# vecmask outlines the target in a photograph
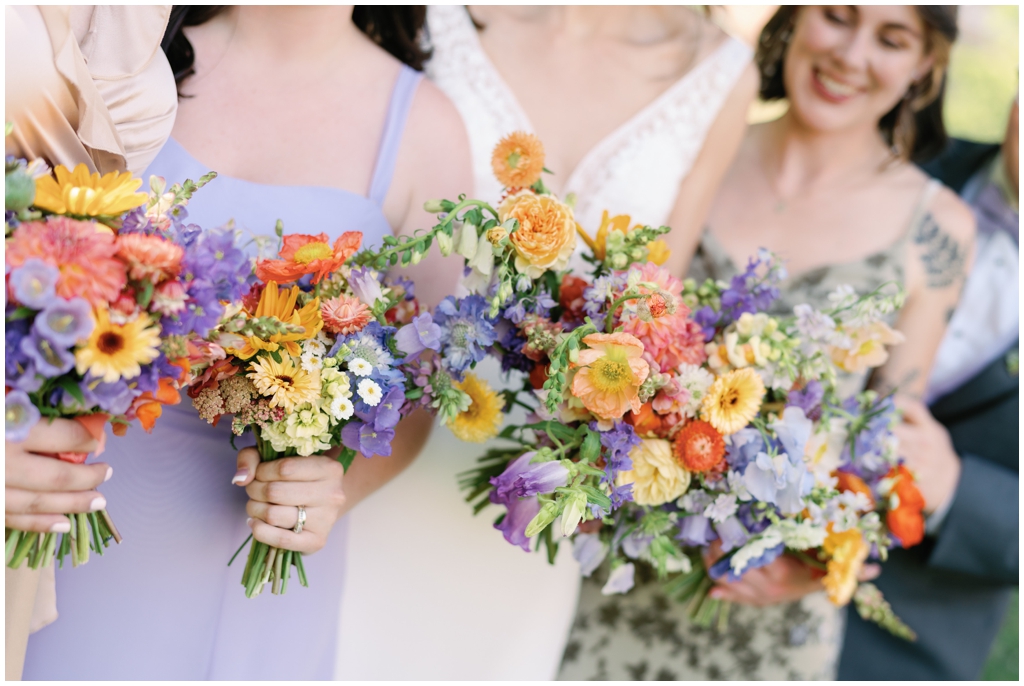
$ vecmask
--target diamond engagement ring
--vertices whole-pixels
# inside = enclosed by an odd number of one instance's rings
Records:
[[[304,524],[306,520],[306,512],[304,506],[298,506],[297,508],[298,512],[297,523],[293,529],[293,532],[297,534],[301,534],[303,530]]]

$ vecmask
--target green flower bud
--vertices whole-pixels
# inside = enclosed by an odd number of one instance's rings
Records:
[[[436,233],[436,238],[437,244],[442,255],[446,257],[452,253],[453,247],[453,239],[443,230]]]
[[[26,209],[34,202],[35,192],[35,180],[24,170],[19,168],[5,175],[5,207],[7,211],[18,212]]]
[[[581,491],[577,491],[567,498],[565,508],[562,515],[562,530],[563,536],[567,537],[573,534],[581,521],[587,508],[587,499],[586,494]]]
[[[532,537],[538,534],[554,521],[558,513],[558,505],[553,501],[547,501],[526,528],[525,533],[526,537]]]
[[[424,210],[429,213],[434,214],[438,214],[445,211],[445,205],[443,200],[439,199],[432,199],[424,203]]]

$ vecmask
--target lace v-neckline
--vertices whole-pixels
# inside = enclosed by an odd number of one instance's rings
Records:
[[[656,115],[665,104],[674,100],[679,92],[684,90],[692,80],[714,63],[719,54],[727,51],[733,39],[726,34],[718,46],[650,102],[604,136],[587,151],[566,178],[562,191],[568,193],[577,187],[579,179],[584,177],[586,171],[605,151],[643,125],[645,121]],[[536,133],[536,128],[492,60],[484,49],[468,8],[464,8],[462,25],[471,43],[480,56],[480,62],[497,92],[501,93],[504,103],[529,132]]]

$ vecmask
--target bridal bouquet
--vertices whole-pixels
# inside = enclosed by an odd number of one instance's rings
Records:
[[[51,173],[42,163],[6,159],[5,290],[5,439],[22,442],[41,417],[77,419],[103,446],[105,422],[111,421],[115,435],[123,435],[129,424],[136,421],[149,432],[166,404],[179,403],[179,390],[189,379],[186,338],[205,335],[221,314],[220,300],[233,300],[244,283],[231,234],[214,232],[199,238],[199,228],[184,223],[186,201],[208,178],[167,189],[154,177],[152,194],[136,192],[143,182],[128,173],[90,174],[84,164],[71,171],[60,165]],[[72,529],[57,542],[57,534],[6,530],[6,562],[14,569],[27,560],[30,567],[48,566],[55,555],[61,563],[69,553],[74,567],[88,561],[90,548],[101,555],[110,540],[122,539],[106,511],[68,514]],[[85,462],[85,453],[61,453],[52,457],[75,463]]]
[[[660,266],[668,254],[658,237],[668,228],[632,227],[629,217],[605,217],[593,238],[575,223],[571,206],[550,194],[542,183],[543,149],[534,137],[515,133],[497,145],[492,162],[506,192],[497,209],[475,200],[441,201],[428,207],[444,213],[436,230],[439,242],[467,258],[466,293],[419,317],[440,329],[438,356],[422,364],[417,379],[423,398],[462,439],[482,441],[497,435],[510,445],[491,449],[461,483],[478,511],[490,503],[505,508],[495,525],[509,542],[529,551],[532,542],[553,560],[560,537],[570,537],[585,576],[607,560],[611,571],[604,592],[623,593],[632,587],[636,559],[651,564],[702,623],[712,620],[720,604],[706,597],[714,576],[735,579],[789,551],[821,570],[833,602],[846,605],[855,593],[858,571],[870,553],[881,558],[894,543],[915,544],[922,503],[908,471],[897,463],[890,431],[891,404],[868,393],[844,402],[837,393],[838,374],[861,372],[886,362],[886,346],[902,339],[883,320],[901,305],[901,292],[886,289],[864,296],[839,288],[825,312],[801,305],[787,318],[768,315],[785,272],[772,255],[763,251],[730,283],[684,283]],[[496,393],[468,371],[488,354],[500,357],[504,369],[525,372],[521,386]],[[857,594],[862,611],[897,633],[908,634],[872,586]],[[565,273],[578,236],[588,246],[589,275]],[[527,409],[527,421],[501,429],[503,406]],[[713,542],[723,554],[706,572],[701,556]]]
[[[262,461],[338,451],[337,458],[347,470],[358,452],[365,457],[390,455],[394,431],[406,405],[406,376],[400,365],[403,355],[399,343],[405,334],[400,328],[417,311],[411,282],[384,277],[385,266],[417,260],[423,255],[423,239],[386,237],[383,250],[358,254],[363,234],[348,231],[331,243],[326,235],[284,235],[279,224],[278,233],[282,240],[278,258],[257,261],[255,269],[256,282],[241,300],[227,311],[213,334],[193,346],[192,365],[196,378],[187,391],[201,417],[214,424],[229,414],[234,435],[252,432]],[[275,594],[285,593],[293,565],[301,585],[308,585],[301,554],[252,541],[242,579],[247,597],[257,597],[268,582]]]

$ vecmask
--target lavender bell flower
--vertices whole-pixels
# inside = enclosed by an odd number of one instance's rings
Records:
[[[580,566],[580,572],[583,577],[588,577],[601,565],[608,553],[608,546],[601,541],[600,536],[593,534],[578,534],[573,542],[573,555]]]
[[[364,267],[351,270],[348,280],[349,286],[357,298],[363,303],[372,309],[376,300],[383,299],[383,294],[379,276],[379,272],[369,267]]]
[[[376,410],[373,425],[377,431],[382,431],[394,428],[397,424],[401,417],[400,412],[405,400],[405,393],[403,388],[399,386],[394,386],[384,396],[375,409]]]
[[[522,548],[525,552],[530,552],[530,540],[525,534],[526,528],[540,511],[540,503],[536,497],[514,499],[506,504],[507,508],[507,513],[500,523],[494,524],[495,528],[501,531],[506,541]]]
[[[5,397],[5,437],[7,441],[20,442],[26,440],[31,429],[40,419],[41,415],[25,392],[18,390],[11,390]]]
[[[345,446],[358,452],[368,458],[376,455],[391,456],[391,442],[394,437],[393,429],[377,430],[372,425],[359,421],[354,421],[347,424],[342,430],[342,442]]]
[[[411,360],[427,349],[439,351],[441,346],[441,329],[439,325],[433,322],[432,316],[428,311],[414,317],[411,323],[398,329],[394,339],[398,349],[407,355]]]
[[[80,385],[88,408],[97,407],[114,415],[118,415],[127,411],[135,397],[141,394],[140,390],[134,389],[123,379],[119,379],[113,383],[99,382],[88,380]]]
[[[89,337],[95,325],[92,313],[92,309],[88,302],[81,298],[75,298],[71,300],[58,299],[49,303],[36,317],[33,324],[34,331],[47,339],[57,346],[68,348],[74,346],[77,341]]]
[[[60,274],[58,268],[37,258],[29,258],[20,266],[14,269],[10,273],[8,282],[15,299],[21,304],[34,309],[42,309],[56,297],[55,287]]]
[[[622,594],[627,592],[633,588],[634,582],[635,566],[631,563],[626,563],[614,569],[609,576],[608,580],[602,589],[602,595]]]
[[[491,496],[492,502],[507,504],[516,499],[551,493],[557,488],[565,485],[568,479],[568,470],[558,461],[552,461],[535,464],[529,464],[536,452],[528,452],[511,462],[503,473],[497,477],[493,477],[490,482],[494,487]]]
[[[36,372],[47,378],[57,377],[71,369],[74,365],[74,358],[68,349],[62,346],[56,346],[46,338],[34,331],[22,339],[19,346],[22,352],[34,363]]]

